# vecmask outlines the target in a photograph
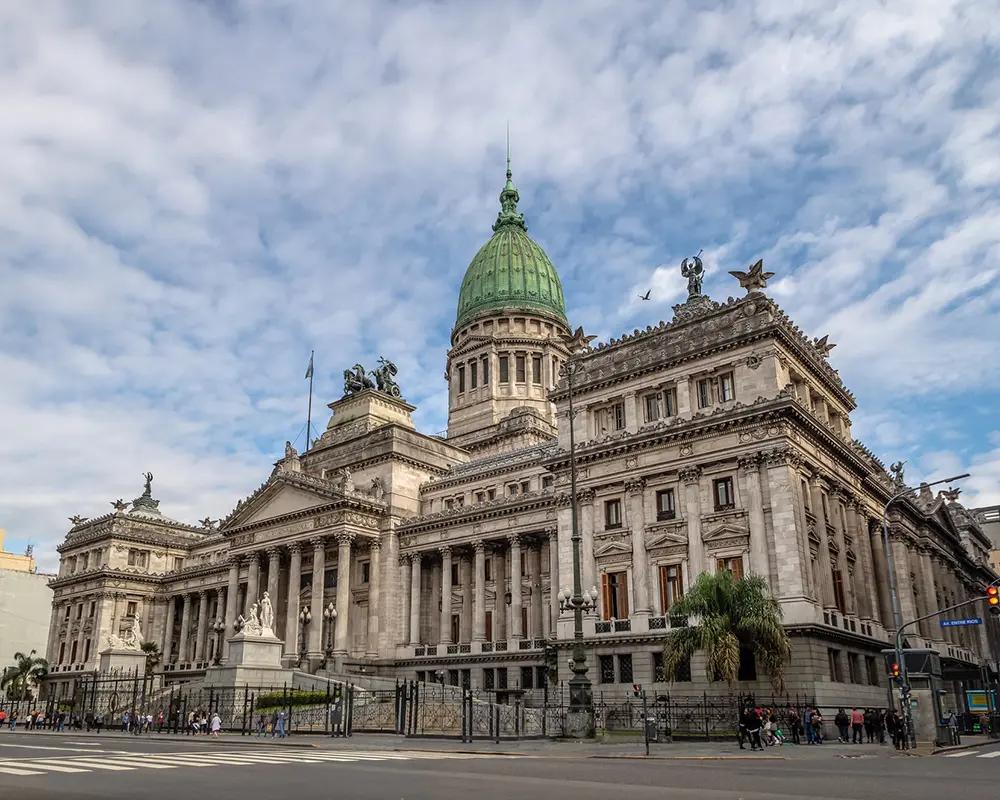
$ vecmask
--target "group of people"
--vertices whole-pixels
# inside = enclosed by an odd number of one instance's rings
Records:
[[[258,715],[256,730],[257,737],[265,736],[269,734],[273,738],[285,738],[287,734],[286,729],[287,716],[286,711],[282,709],[271,713],[263,712]]]
[[[762,707],[749,700],[740,709],[738,728],[739,747],[743,750],[748,741],[752,751],[783,744],[788,740],[799,745],[803,738],[808,745],[821,745],[825,742],[824,717],[818,707],[808,706],[800,713],[794,706],[788,706],[782,713],[773,707]],[[905,747],[905,721],[896,709],[859,708],[853,707],[849,712],[840,707],[833,720],[838,732],[838,743],[885,743],[887,736],[897,750]]]
[[[0,710],[0,729],[5,725],[11,730],[16,730],[19,722],[23,722],[23,730],[33,730],[48,729],[62,731],[69,725],[73,727],[75,721],[73,715],[63,711],[55,711],[47,715],[44,711],[35,710],[27,714],[21,719],[16,710],[9,713]]]
[[[210,735],[218,739],[222,726],[221,718],[217,711],[212,713],[210,718],[205,710],[189,711],[187,715],[186,733],[190,735]]]

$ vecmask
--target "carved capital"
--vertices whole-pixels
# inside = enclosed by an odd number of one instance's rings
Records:
[[[310,539],[309,541],[312,546],[314,553],[324,551],[326,544],[326,537],[322,536],[318,536]]]
[[[249,565],[252,566],[259,566],[260,562],[260,555],[258,551],[253,551],[248,553],[246,557]]]
[[[451,558],[452,552],[452,547],[449,545],[443,545],[438,548],[439,552],[443,558]]]
[[[404,553],[399,555],[398,562],[400,566],[408,566],[411,561],[411,557],[409,553]]]
[[[486,543],[480,539],[473,542],[472,545],[473,549],[476,554],[485,553],[486,549]]]
[[[763,454],[758,452],[744,454],[738,457],[737,461],[739,469],[746,472],[756,472],[764,460]]]
[[[242,557],[238,555],[232,554],[227,555],[227,563],[230,567],[234,566],[238,568],[242,562]]]
[[[698,483],[700,480],[702,471],[700,467],[696,466],[690,466],[681,469],[678,473],[678,476],[681,481],[686,484],[691,484]]]
[[[801,456],[794,448],[785,446],[772,449],[763,453],[764,461],[768,466],[791,466],[797,468],[801,466],[803,461]]]
[[[297,542],[293,542],[288,545],[289,556],[301,555],[302,549],[301,543]]]
[[[644,478],[636,478],[626,479],[625,486],[625,490],[628,495],[641,495],[645,488],[646,483]]]
[[[585,489],[578,489],[577,494],[577,499],[579,503],[592,503],[596,496],[596,491],[590,487]]]
[[[558,536],[558,527],[550,527],[545,529],[544,533],[547,538],[552,542],[557,540]]]
[[[281,548],[277,546],[271,546],[266,549],[266,552],[269,560],[272,560],[280,558]]]
[[[382,542],[379,537],[375,537],[368,540],[368,544],[370,552],[380,551],[382,546]]]
[[[335,538],[339,546],[349,546],[355,541],[355,534],[351,532],[343,531],[335,534]]]
[[[517,547],[519,548],[522,542],[522,537],[518,534],[512,534],[507,537],[510,547]]]

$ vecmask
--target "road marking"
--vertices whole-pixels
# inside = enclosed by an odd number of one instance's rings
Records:
[[[46,773],[24,769],[20,769],[9,767],[4,767],[0,766],[0,773],[24,776],[37,775],[41,775]]]
[[[41,768],[49,771],[67,773],[76,773],[87,772],[90,770],[84,767],[70,766],[68,765],[74,762],[66,762],[58,760],[31,762],[31,766]]]
[[[0,742],[0,747],[9,747],[38,750],[47,750],[64,752],[73,750],[74,748],[69,746],[63,747],[54,747],[35,745],[29,745],[19,744]]]
[[[127,771],[132,770],[136,767],[130,766],[123,766],[110,763],[106,760],[96,761],[81,759],[73,759],[70,763],[76,765],[85,766],[92,769],[98,769],[110,771]]]
[[[983,758],[991,758],[1000,757],[1000,750],[994,751],[982,754],[978,757]]]
[[[957,752],[952,753],[948,753],[943,757],[950,758],[959,758],[974,755],[973,751],[969,750]]]

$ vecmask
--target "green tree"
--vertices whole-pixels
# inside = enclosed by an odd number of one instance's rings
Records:
[[[158,644],[152,641],[143,641],[140,646],[142,651],[146,654],[146,663],[147,671],[151,671],[160,663],[161,657],[161,652]]]
[[[676,680],[682,668],[698,650],[704,653],[708,680],[722,679],[731,684],[738,679],[741,646],[752,649],[758,669],[768,675],[776,691],[784,690],[784,667],[790,656],[790,641],[781,623],[781,608],[772,595],[767,580],[755,574],[736,580],[729,571],[723,570],[716,573],[702,573],[687,593],[670,608],[670,616],[690,619],[689,627],[675,627],[670,631],[664,651],[664,670],[667,680]]]
[[[44,658],[36,656],[36,651],[32,649],[28,655],[18,651],[14,655],[15,664],[6,668],[0,678],[0,688],[5,688],[9,696],[16,697],[22,701],[26,699],[31,688],[48,674],[48,662]]]

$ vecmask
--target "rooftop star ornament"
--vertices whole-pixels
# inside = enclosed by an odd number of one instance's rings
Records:
[[[572,335],[564,335],[560,338],[567,347],[572,355],[576,355],[588,349],[590,342],[597,337],[593,335],[585,335],[581,325]]]
[[[69,520],[74,526],[79,525],[87,521],[88,518],[80,515],[74,515],[69,518]]]
[[[128,505],[123,499],[119,498],[118,500],[110,502],[114,508],[116,512],[120,513],[124,512]]]
[[[774,272],[765,272],[763,266],[763,259],[760,259],[749,267],[748,271],[744,272],[739,270],[729,271],[731,275],[737,278],[742,288],[746,289],[748,294],[759,291],[766,287],[767,280],[774,276]]]
[[[815,339],[813,343],[815,348],[818,350],[823,357],[827,357],[834,347],[837,345],[828,341],[830,335],[824,335],[823,337]]]
[[[212,528],[215,522],[211,518],[206,516],[204,519],[200,520],[200,523],[203,528],[208,529]]]

